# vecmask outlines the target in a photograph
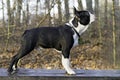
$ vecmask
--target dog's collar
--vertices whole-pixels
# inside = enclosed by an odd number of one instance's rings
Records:
[[[80,39],[80,34],[78,33],[74,27],[74,25],[73,27],[70,23],[66,23],[66,25],[70,26]]]

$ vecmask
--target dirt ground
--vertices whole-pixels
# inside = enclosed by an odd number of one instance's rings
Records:
[[[100,52],[102,48],[102,46],[97,46],[89,44],[84,44],[86,45],[80,45],[72,49],[71,52],[70,58],[71,62],[71,67],[77,69],[112,69],[115,68],[105,61],[107,60],[103,60]],[[24,68],[30,68],[34,69],[38,68],[47,69],[63,69],[63,67],[61,63],[61,53],[56,52],[54,49],[43,49],[37,48],[39,49],[36,49],[29,54],[24,57],[19,61],[18,66]],[[0,68],[8,68],[10,61],[13,56],[13,55],[17,54],[17,52],[19,49],[19,45],[14,45],[13,47],[9,46],[7,50],[8,51],[2,52],[0,54]]]

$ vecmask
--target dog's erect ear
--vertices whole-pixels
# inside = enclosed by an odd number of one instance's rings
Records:
[[[79,15],[77,10],[74,6],[74,13],[77,17]]]

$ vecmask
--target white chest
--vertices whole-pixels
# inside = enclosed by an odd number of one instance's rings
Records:
[[[74,47],[78,45],[78,38],[77,34],[74,34],[73,37],[74,41],[73,46]]]
[[[76,28],[75,28],[79,33],[80,35],[87,30],[88,26],[84,26],[79,23],[78,22],[79,26]]]
[[[81,26],[76,28],[76,29],[79,33],[80,35],[87,30],[88,26],[79,25]],[[79,43],[78,39],[79,39],[76,33],[73,35],[74,42],[73,47],[77,46]]]

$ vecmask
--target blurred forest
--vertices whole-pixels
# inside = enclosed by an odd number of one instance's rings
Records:
[[[82,39],[85,43],[80,43],[80,45],[76,47],[71,50],[71,63],[73,68],[80,69],[119,69],[120,67],[120,0],[69,0],[0,0],[0,68],[7,68],[13,55],[17,53],[17,52],[20,47],[20,39],[23,32],[27,29],[43,26],[54,26],[66,23],[67,22],[74,16],[73,11],[73,6],[74,6],[80,10],[86,10],[90,11],[95,14],[97,18],[95,22],[90,25],[90,26],[86,32],[81,35]],[[26,68],[35,68],[54,69],[63,68],[61,64],[61,55],[58,53],[53,49],[48,49],[46,50],[38,48],[33,51],[28,55],[23,58],[22,59],[19,63],[19,66]]]

